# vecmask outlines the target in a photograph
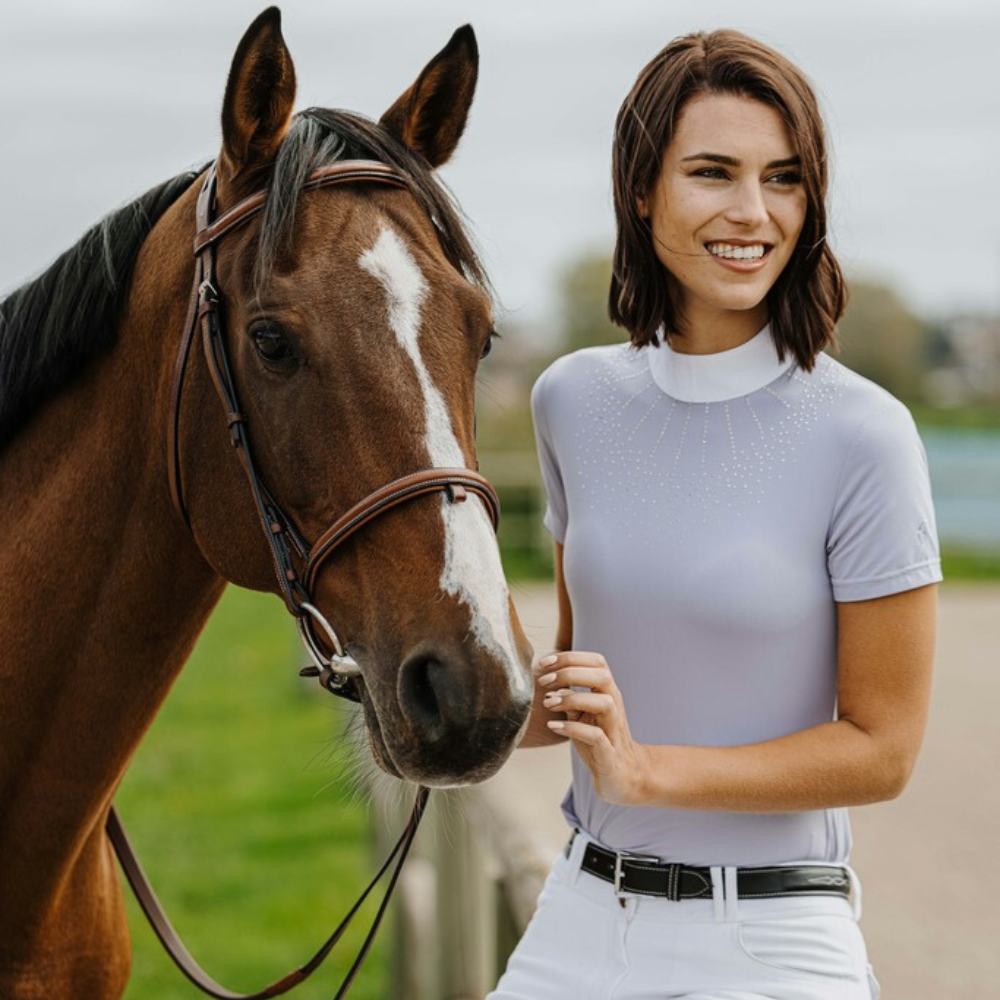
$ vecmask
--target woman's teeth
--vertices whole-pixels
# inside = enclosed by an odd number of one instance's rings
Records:
[[[708,251],[714,255],[730,259],[743,260],[758,260],[763,257],[767,249],[763,244],[758,244],[746,246],[737,246],[724,243],[705,244]]]

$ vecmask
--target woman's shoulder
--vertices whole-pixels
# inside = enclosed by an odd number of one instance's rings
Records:
[[[540,397],[558,396],[567,393],[575,395],[579,390],[592,388],[595,381],[620,376],[632,368],[646,364],[643,350],[637,350],[629,343],[617,343],[582,348],[560,356],[550,363],[537,377],[532,388],[533,401],[538,401]]]
[[[862,429],[872,424],[880,425],[890,432],[901,430],[906,432],[915,427],[911,412],[905,403],[882,386],[824,352],[819,352],[812,372],[806,373],[799,369],[798,375],[818,390],[833,393],[835,404],[832,408],[837,436],[846,444],[850,444]]]

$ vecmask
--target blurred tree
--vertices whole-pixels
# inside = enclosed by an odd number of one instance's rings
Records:
[[[626,331],[611,324],[607,314],[607,300],[611,276],[611,256],[596,252],[583,255],[570,263],[562,272],[559,285],[562,316],[560,344],[557,353],[562,354],[585,347],[624,341],[627,337]]]
[[[946,324],[940,320],[929,325],[925,345],[927,362],[929,367],[941,367],[954,364],[957,360],[954,347],[948,335]]]
[[[835,356],[845,365],[879,384],[905,402],[920,402],[923,397],[922,380],[928,363],[931,335],[931,328],[915,315],[894,289],[886,284],[871,279],[853,278],[849,280],[849,303],[845,314],[838,325],[838,334],[843,350]]]

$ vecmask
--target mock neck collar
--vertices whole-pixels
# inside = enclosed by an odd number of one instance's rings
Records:
[[[689,402],[710,402],[727,400],[746,395],[771,383],[795,363],[794,354],[786,349],[785,361],[779,361],[768,323],[749,340],[733,349],[707,354],[687,354],[674,351],[666,340],[662,325],[657,334],[661,346],[647,348],[647,357],[653,379],[664,392],[676,399]]]

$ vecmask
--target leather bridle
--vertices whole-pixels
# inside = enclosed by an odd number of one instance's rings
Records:
[[[355,702],[361,698],[352,679],[360,673],[360,666],[347,654],[335,630],[317,608],[312,596],[322,567],[341,544],[380,514],[416,497],[444,491],[451,502],[464,502],[470,490],[483,500],[495,530],[499,525],[500,503],[494,488],[478,471],[460,468],[430,468],[405,475],[373,491],[343,514],[310,546],[261,480],[253,460],[245,414],[241,408],[225,342],[221,294],[216,273],[216,247],[221,240],[264,210],[267,195],[264,190],[249,196],[215,219],[216,164],[209,166],[196,203],[195,272],[184,328],[173,371],[167,446],[169,488],[174,509],[190,531],[191,524],[183,493],[180,456],[180,422],[183,387],[196,333],[200,327],[203,351],[213,384],[225,410],[231,443],[246,474],[286,608],[293,616],[312,665],[300,671],[303,676],[315,676],[327,691]],[[253,994],[235,994],[213,980],[196,963],[177,936],[143,872],[113,806],[106,827],[126,876],[157,936],[181,971],[202,991],[221,1000],[254,1000],[281,995],[309,976],[319,966],[398,852],[399,858],[367,937],[334,1000],[344,996],[370,947],[414,837],[429,796],[429,788],[420,785],[408,824],[393,850],[347,916],[308,963],[277,982]],[[314,170],[302,185],[305,191],[341,184],[373,183],[408,189],[406,175],[377,160],[340,161]]]

